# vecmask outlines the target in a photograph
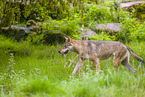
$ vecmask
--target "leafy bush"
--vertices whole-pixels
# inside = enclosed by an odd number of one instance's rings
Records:
[[[145,3],[141,3],[143,4],[136,4],[132,6],[127,9],[125,10],[127,10],[131,13],[132,13],[134,17],[138,18],[138,20],[144,21],[145,19]]]
[[[39,43],[59,43],[63,41],[64,40],[63,37],[65,35],[71,36],[77,33],[79,28],[79,24],[76,21],[63,19],[64,20],[53,20],[47,21],[42,24],[39,25],[41,28],[43,30],[37,33],[32,34],[27,37],[27,41],[38,44]]]
[[[105,22],[103,23],[110,22],[119,22],[119,17],[123,15],[123,11],[119,8],[119,4],[115,2],[114,3],[110,2],[112,3],[106,3],[103,5],[104,4],[99,5],[93,4],[95,3],[90,4],[86,4],[86,9],[84,13],[83,14],[82,20],[83,19],[85,21],[98,21],[96,22],[101,23]]]
[[[129,16],[127,17],[126,15],[126,17],[122,19],[122,23],[123,25],[122,30],[123,28],[122,32],[120,32],[118,36],[117,35],[118,39],[125,41],[135,40],[144,41],[145,40],[144,36],[145,38],[145,26],[144,28],[145,22],[141,23],[137,21],[136,22],[136,18],[132,18]]]
[[[29,19],[33,19],[41,21],[47,20],[51,18],[54,19],[64,19],[64,18],[72,16],[72,10],[73,8],[75,12],[76,11],[81,10],[85,8],[85,3],[88,2],[98,2],[95,0],[83,0],[79,1],[69,0],[46,0],[40,1],[42,0],[37,1],[33,0],[23,0],[21,1],[17,0],[13,1],[9,0],[1,0],[0,3],[1,7],[0,8],[0,20],[2,21],[1,25],[6,26],[8,26],[14,23],[19,22],[17,23],[28,21]]]
[[[114,41],[115,40],[115,36],[111,36],[106,34],[107,33],[101,32],[103,33],[97,34],[98,35],[88,37],[89,40],[93,40],[106,41]],[[73,35],[73,37],[72,38],[80,40],[78,39],[80,39],[80,35]]]
[[[79,27],[78,23],[76,21],[63,19],[64,20],[58,20],[60,21],[55,20],[51,20],[43,23],[43,24],[40,25],[43,30],[42,29],[42,33],[48,34],[46,33],[53,33],[51,32],[56,33],[63,33],[67,35],[70,35],[75,34]]]

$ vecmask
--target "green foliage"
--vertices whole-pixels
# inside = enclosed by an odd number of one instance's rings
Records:
[[[41,43],[42,38],[43,40],[44,34],[34,33],[30,35],[26,38],[26,41],[28,41],[32,43],[37,44]]]
[[[6,2],[0,1],[0,6],[1,4],[0,11],[0,21],[1,19],[0,23],[0,27],[6,26],[10,26],[14,21],[14,15],[15,17],[14,12],[14,8],[10,8],[9,4],[6,4]],[[6,5],[8,6],[5,6]]]
[[[20,22],[24,22],[29,20],[30,19],[34,19],[40,21],[48,20],[52,18],[53,19],[63,19],[67,17],[71,17],[72,13],[72,9],[74,9],[74,11],[77,11],[85,9],[85,3],[88,2],[97,2],[98,0],[97,1],[91,0],[83,0],[79,1],[67,0],[49,0],[37,1],[31,0],[29,3],[29,0],[21,1],[17,0],[13,1],[7,1],[4,0],[0,1],[0,6],[1,4],[0,11],[0,20],[2,21],[1,25],[5,26],[9,26],[14,23],[16,23],[16,21],[20,23]],[[79,11],[82,13],[84,12]]]
[[[54,43],[52,42],[57,43],[54,41],[57,41],[59,43],[63,41],[64,40],[63,37],[65,35],[71,36],[77,33],[78,33],[79,25],[76,21],[63,19],[64,20],[52,20],[45,22],[44,23],[39,25],[42,30],[41,32],[40,30],[40,32],[29,35],[26,40],[28,41],[36,44],[41,43]]]
[[[102,32],[102,33],[97,35],[93,37],[88,38],[91,40],[95,40],[106,41],[114,41],[115,40],[115,36],[111,36],[106,34],[107,33]]]
[[[138,20],[144,21],[145,19],[145,15],[144,17],[145,13],[145,3],[141,3],[143,4],[136,4],[128,8],[127,10],[132,13],[134,17],[138,18]]]
[[[85,8],[87,8],[86,13],[85,12],[83,17],[84,21],[97,21],[98,23],[107,22],[118,22],[119,18],[119,16],[123,15],[118,13],[122,13],[122,10],[118,8],[120,7],[114,5],[116,4],[114,3],[110,2],[112,3],[105,3],[104,5],[102,4],[100,5],[90,4]]]
[[[115,36],[107,35],[107,34],[103,32],[99,34],[98,34],[94,36],[95,35],[88,37],[89,40],[93,40],[106,41],[114,41],[115,40]],[[73,37],[71,38],[79,40],[81,36],[82,35],[73,35]]]
[[[46,42],[47,41],[43,39],[43,35],[45,39],[46,35],[44,34],[55,33],[62,33],[65,35],[73,36],[76,39],[80,39],[77,37],[81,36],[77,34],[79,34],[80,25],[84,24],[86,26],[92,29],[95,29],[97,24],[100,23],[117,22],[121,22],[126,21],[126,19],[127,13],[122,10],[119,8],[119,4],[115,2],[111,2],[99,5],[97,5],[93,2],[94,3],[83,3],[84,5],[82,9],[78,10],[77,9],[75,5],[75,7],[71,7],[68,9],[71,14],[72,15],[68,16],[61,20],[54,20],[50,19],[49,21],[44,22],[44,23],[39,25],[42,29],[42,33],[40,34],[32,35],[32,38],[34,35],[34,40],[33,38],[34,43],[42,42]],[[97,36],[91,37],[90,36],[91,41],[92,39],[105,40],[126,40],[126,39],[130,40],[130,34],[124,34],[129,32],[129,31],[127,32],[128,28],[125,28],[126,32],[124,31],[120,33],[114,34],[114,36],[111,36],[102,32],[103,33],[99,33]],[[123,26],[128,27],[129,24],[125,24],[127,25],[123,25]],[[143,30],[140,30],[137,32],[141,31]],[[52,39],[50,38],[50,40],[54,40]],[[41,41],[42,40],[44,41]]]
[[[144,41],[145,40],[144,36],[145,38],[145,26],[144,28],[145,22],[141,23],[136,21],[136,18],[132,18],[128,16],[128,18],[126,15],[126,17],[122,19],[123,28],[121,29],[123,29],[122,32],[120,32],[118,36],[119,38],[118,39],[126,41],[135,40]]]
[[[76,21],[64,21],[64,22],[59,24],[60,26],[60,32],[65,34],[68,35],[72,35],[76,34],[77,31],[79,26]]]
[[[60,21],[52,20],[43,24],[42,25],[43,28],[46,28],[46,31],[48,31],[56,33],[63,33],[67,35],[71,35],[75,34],[79,26],[77,22],[72,20],[64,20],[66,19]],[[45,33],[49,33],[50,32],[45,32],[45,29],[44,31]]]
[[[21,20],[19,19],[25,18],[26,21],[28,17],[38,18],[40,18],[36,20],[43,21],[45,21],[41,24],[39,24],[39,28],[43,29],[35,34],[30,35],[27,39],[30,42],[32,42],[36,44],[41,43],[46,43],[47,34],[54,33],[63,33],[63,35],[74,36],[74,38],[78,39],[79,35],[78,34],[80,33],[79,30],[80,29],[82,24],[92,29],[95,29],[97,24],[102,23],[119,22],[123,23],[122,32],[118,32],[113,35],[115,36],[111,36],[102,32],[97,35],[98,36],[91,37],[88,39],[109,40],[118,40],[122,41],[137,40],[141,41],[144,40],[144,22],[140,23],[136,22],[136,19],[132,18],[128,13],[124,11],[119,8],[119,3],[115,2],[108,2],[103,4],[97,5],[97,4],[102,1],[87,0],[83,0],[76,2],[77,1],[67,0],[57,0],[55,1],[48,0],[44,1],[40,1],[35,3],[31,2],[29,4],[25,4],[23,12],[19,12],[20,10],[19,3],[6,3],[6,1],[1,1],[2,6],[1,7],[2,11],[0,12],[1,16],[1,25],[5,26],[8,25],[15,24],[17,20],[18,25]],[[10,9],[8,11],[7,7],[5,10],[5,5],[9,4],[11,6],[6,6]],[[9,18],[13,18],[8,20],[7,20],[10,13],[9,12],[13,15]],[[48,40],[56,41],[49,37],[50,39]],[[50,36],[52,35],[47,35]]]
[[[17,0],[13,2],[9,1],[5,1],[4,0],[0,1],[1,6],[0,9],[1,9],[0,14],[1,15],[0,19],[2,20],[2,24],[0,25],[3,25],[7,23],[10,25],[13,24],[27,21],[30,19],[35,19],[33,20],[41,21],[53,19],[57,19],[58,20],[68,18],[66,19],[73,20],[81,20],[82,22],[96,20],[99,22],[100,20],[98,19],[102,19],[105,21],[109,19],[110,20],[116,22],[114,21],[118,21],[119,12],[121,12],[118,9],[118,4],[116,3],[106,3],[106,5],[96,5],[103,1],[101,0],[83,0],[79,1],[67,0],[49,0],[34,2],[35,1],[28,2],[28,0],[27,0],[24,2],[18,2]],[[7,25],[5,25],[6,26],[8,26],[8,24]],[[109,17],[108,19],[106,18]],[[11,21],[10,19],[11,17]],[[118,16],[115,16],[116,15]],[[7,20],[8,19],[10,20]]]

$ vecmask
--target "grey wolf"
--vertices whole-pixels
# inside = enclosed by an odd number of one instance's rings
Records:
[[[144,60],[130,49],[130,48],[126,46],[122,43],[117,41],[105,41],[89,40],[76,40],[72,39],[69,37],[65,37],[66,40],[62,47],[59,51],[59,53],[61,53],[65,55],[69,52],[71,51],[77,53],[79,58],[78,57],[78,62],[75,67],[72,73],[73,75],[77,72],[79,68],[83,66],[84,62],[85,59],[89,59],[89,60],[93,61],[96,71],[100,68],[99,63],[100,60],[104,60],[110,58],[112,56],[114,56],[113,61],[114,67],[118,70],[119,65],[120,63],[124,66],[130,70],[135,73],[135,69],[130,65],[129,60],[129,51],[131,55],[131,56],[140,61],[143,63],[144,63]]]

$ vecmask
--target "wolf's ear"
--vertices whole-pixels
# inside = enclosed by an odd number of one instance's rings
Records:
[[[68,38],[64,36],[65,39],[68,40]]]
[[[68,35],[68,42],[71,42],[71,39]]]
[[[69,42],[71,42],[71,38],[69,36],[65,37],[64,35],[64,38]]]

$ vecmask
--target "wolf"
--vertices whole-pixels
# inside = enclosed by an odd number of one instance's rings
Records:
[[[122,43],[117,41],[106,41],[88,40],[78,40],[72,39],[69,37],[65,37],[65,43],[64,43],[62,48],[59,51],[59,53],[62,53],[64,55],[71,51],[77,53],[78,55],[78,62],[75,67],[72,73],[73,76],[76,73],[80,67],[83,67],[84,61],[86,59],[93,61],[95,67],[96,73],[100,66],[99,63],[100,60],[104,60],[110,58],[112,56],[114,56],[113,61],[114,67],[118,70],[119,65],[120,63],[124,66],[128,68],[130,70],[135,73],[135,69],[130,65],[129,60],[129,51],[131,55],[132,56],[139,61],[141,61],[144,65],[144,60],[139,56],[135,53],[134,53],[132,49],[126,46]]]

